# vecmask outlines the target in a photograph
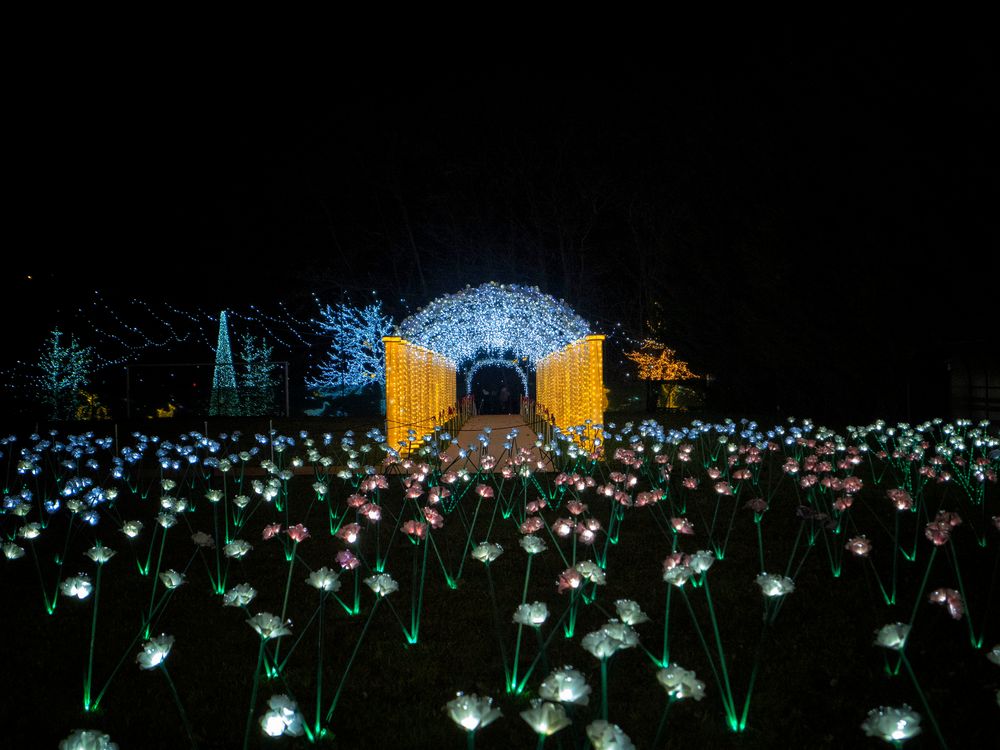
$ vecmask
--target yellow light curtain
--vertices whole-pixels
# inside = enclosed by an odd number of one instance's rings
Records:
[[[603,335],[589,335],[546,357],[536,363],[536,389],[537,403],[554,416],[555,424],[562,429],[586,424],[588,420],[593,424],[602,424],[604,403],[603,362]],[[587,429],[584,437],[589,440],[596,436],[593,430]]]
[[[449,409],[454,409],[457,401],[456,368],[453,362],[443,355],[413,344],[399,337],[384,337],[386,360],[386,415],[388,444],[395,449],[400,449],[400,442],[407,442],[409,430],[414,429],[418,442],[422,435],[432,432],[435,426],[444,423],[449,417]]]

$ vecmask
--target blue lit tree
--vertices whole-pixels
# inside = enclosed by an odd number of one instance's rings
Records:
[[[330,337],[331,345],[326,357],[319,365],[317,375],[306,380],[307,387],[324,395],[343,395],[350,391],[356,392],[369,385],[385,386],[385,355],[382,337],[393,334],[394,324],[391,317],[383,313],[380,300],[362,308],[342,303],[335,306],[328,305],[320,311],[320,318],[314,321],[322,334]]]
[[[51,419],[69,419],[73,417],[81,398],[81,387],[88,382],[93,356],[93,347],[81,347],[72,335],[68,346],[64,346],[59,342],[62,334],[57,328],[52,331],[47,347],[42,353],[38,363],[39,374],[34,380],[36,394],[40,403],[47,408]]]
[[[237,383],[230,342],[226,311],[222,311],[220,315],[215,364],[209,410],[210,416],[237,416],[241,414],[237,389]]]
[[[251,334],[244,334],[241,338],[242,373],[241,378],[242,413],[246,416],[272,415],[276,404],[275,389],[278,383],[275,373],[277,366],[272,359],[273,349],[263,337],[258,342]]]

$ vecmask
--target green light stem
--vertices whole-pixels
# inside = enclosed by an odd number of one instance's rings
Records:
[[[175,685],[171,678],[164,662],[161,662],[160,669],[166,680],[169,686],[180,715],[183,725],[189,741],[192,748],[196,748],[197,746],[187,714],[184,708]]]
[[[673,586],[668,584],[667,588],[664,615],[663,638],[663,642],[661,666],[666,668],[669,664],[669,637],[668,639],[669,624],[670,608]]]
[[[761,523],[761,519],[757,518],[755,521],[756,533],[758,544],[759,559],[761,572],[765,572],[766,570],[764,558],[764,553],[762,540]]]
[[[291,556],[289,557],[288,574],[286,580],[286,584],[280,618],[281,622],[285,621],[291,581],[297,550],[298,542],[293,540]],[[278,666],[280,650],[280,639],[275,648],[274,660],[275,666]]]
[[[259,644],[258,657],[253,679],[251,698],[245,730],[243,745],[243,750],[247,750],[249,744],[251,728],[253,720],[258,688],[260,672],[264,657],[265,639],[261,636]]]
[[[371,610],[353,651],[342,675],[341,679],[330,706],[324,718],[324,723],[329,723],[339,700],[340,695],[346,682],[351,667],[356,658],[367,631],[380,602],[382,601],[382,597],[378,597],[375,602]]]
[[[492,577],[490,563],[485,563],[489,591],[494,617],[495,628],[504,668],[507,686],[511,684],[511,674],[502,632],[494,585]]]
[[[894,543],[892,561],[892,575],[891,584],[890,603],[895,605],[897,588],[897,563],[899,552],[899,522],[900,511],[897,510],[894,515],[894,528],[893,539]]]
[[[461,579],[462,573],[464,568],[465,562],[469,555],[469,550],[474,531],[475,525],[482,502],[481,496],[478,501],[470,524],[469,524],[467,536],[458,571],[454,578],[456,582]]]
[[[723,676],[730,706],[735,713],[735,703],[732,692],[726,664],[725,656],[723,651],[720,633],[715,613],[707,575],[704,579],[704,588],[706,595],[706,599],[713,628]]]
[[[914,606],[909,623],[909,628],[911,631],[914,622],[926,588],[932,567],[939,547],[934,546],[931,553],[926,570],[915,600]]]
[[[934,714],[923,691],[920,686],[910,663],[905,654],[905,650],[900,650],[901,660],[912,681],[926,713],[930,721],[940,746],[943,750],[948,750],[948,746],[942,734]]]
[[[161,542],[156,569],[154,574],[149,607],[149,611],[146,622],[147,629],[151,622],[157,585],[159,580],[159,574],[162,562],[163,553],[167,536],[167,530],[165,527],[161,538]]]
[[[466,732],[467,742],[467,750],[474,750],[475,746],[475,730],[471,730]]]
[[[222,579],[220,549],[222,545],[219,538],[218,507],[218,503],[212,503],[213,515],[213,522],[216,544],[215,543],[216,573],[215,580],[211,581],[215,591],[218,594],[224,593],[224,583]]]
[[[721,693],[724,707],[730,725],[734,730],[738,725],[734,707],[730,706],[727,695],[725,686],[720,676],[709,646],[698,621],[685,588],[681,587],[680,589],[687,607],[697,635],[701,643],[707,659]]]
[[[666,724],[669,711],[674,702],[674,697],[669,697],[666,705],[662,713],[654,740],[651,746],[653,749],[660,747],[660,741]]]
[[[96,574],[94,602],[89,648],[87,673],[84,684],[84,710],[89,711],[91,707],[91,695],[94,646],[95,642],[101,579],[101,575],[103,568],[103,564],[98,564]]]
[[[601,718],[607,722],[608,716],[608,689],[607,684],[608,658],[603,658],[600,660],[601,664],[601,688],[602,692],[601,699]]]
[[[43,602],[47,613],[51,615],[55,610],[58,594],[58,590],[53,596],[53,600],[50,604],[48,597],[43,575],[34,545],[34,540],[29,540],[29,546],[31,550],[39,580],[40,585],[43,598]]]
[[[546,651],[549,644],[554,636],[559,630],[559,626],[568,613],[567,609],[553,625],[549,635],[543,642],[541,638],[540,628],[535,628],[540,644],[539,653],[529,666],[516,690],[517,694],[521,692],[539,662],[546,662]]]
[[[322,689],[323,661],[323,638],[324,634],[323,625],[324,605],[327,592],[320,590],[317,660],[316,682],[317,684],[316,692],[315,733],[318,737],[321,731],[321,711]]]
[[[969,602],[960,569],[958,559],[958,551],[949,543],[947,543],[948,547],[946,551],[948,556],[951,561],[957,577],[960,592],[965,605],[965,619],[967,623],[969,631],[970,641],[973,647],[977,649],[981,647],[981,643],[977,643],[971,618],[971,610],[969,606]]]

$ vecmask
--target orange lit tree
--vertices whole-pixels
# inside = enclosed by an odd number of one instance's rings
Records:
[[[643,341],[638,349],[623,354],[638,365],[638,378],[647,382],[647,410],[652,411],[656,404],[656,399],[653,394],[653,382],[662,383],[660,390],[665,397],[665,407],[676,408],[675,398],[680,382],[701,378],[690,370],[688,363],[676,357],[676,352],[655,339],[648,338]]]

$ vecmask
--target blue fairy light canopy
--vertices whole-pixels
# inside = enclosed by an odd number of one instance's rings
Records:
[[[590,333],[588,324],[564,302],[542,292],[536,287],[490,283],[473,288],[468,286],[462,291],[440,297],[401,322],[398,334],[408,341],[446,356],[459,366],[482,356],[512,355],[520,359],[525,357],[530,365]]]

